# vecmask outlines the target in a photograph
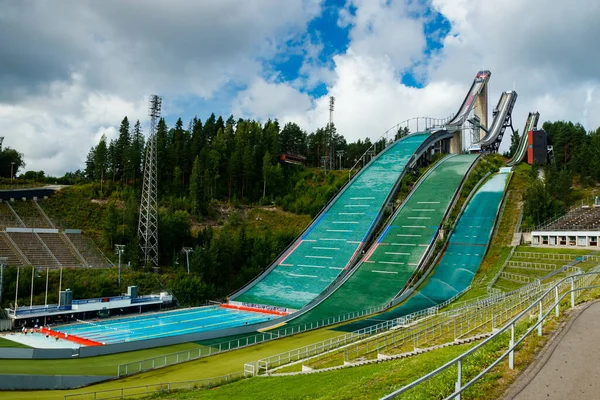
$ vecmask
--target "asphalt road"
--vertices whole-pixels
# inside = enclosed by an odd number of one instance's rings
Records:
[[[568,323],[556,339],[556,343],[550,343],[547,354],[543,354],[534,366],[526,372],[522,380],[516,382],[516,387],[509,391],[507,398],[519,400],[554,399],[575,399],[579,400],[592,399],[600,399],[600,302],[596,302],[585,309],[581,313]]]

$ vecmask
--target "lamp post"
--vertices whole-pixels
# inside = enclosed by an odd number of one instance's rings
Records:
[[[21,268],[17,267],[17,276],[16,280],[15,297],[15,301],[14,305],[15,309],[15,317],[17,316],[17,312],[18,304],[17,305],[18,297],[18,291],[19,275],[20,269]]]
[[[49,267],[47,267],[46,285],[45,296],[45,307],[47,308],[48,289],[49,273]]]
[[[11,162],[11,187],[13,183],[13,169],[15,162]]]
[[[343,169],[342,168],[342,157],[344,154],[345,153],[344,150],[337,150],[336,152],[338,156],[339,160],[339,170]]]
[[[0,303],[2,302],[3,288],[3,281],[4,269],[7,264],[8,260],[8,257],[0,257]]]
[[[193,250],[191,247],[183,247],[181,251],[186,253],[187,267],[187,271],[188,275],[190,274],[190,270],[189,253],[194,251]]]
[[[124,251],[125,245],[119,244],[115,244],[116,252],[117,253],[119,257],[118,268],[118,286],[120,289],[121,285],[121,257]]]
[[[32,264],[31,286],[30,303],[30,309],[32,308],[33,294],[34,283],[34,279],[35,267]]]

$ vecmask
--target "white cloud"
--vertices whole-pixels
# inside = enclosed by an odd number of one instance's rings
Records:
[[[151,93],[159,93],[165,97],[163,113],[180,112],[180,100],[203,98],[207,102],[226,86],[247,85],[256,81],[263,71],[263,61],[284,50],[289,39],[305,32],[308,21],[320,13],[322,0],[260,0],[249,2],[233,0],[214,0],[201,2],[148,0],[141,2],[127,2],[108,0],[100,2],[77,1],[23,3],[0,0],[3,10],[0,14],[0,35],[12,39],[0,42],[0,57],[7,62],[0,63],[0,113],[7,133],[5,143],[24,153],[28,169],[45,170],[47,174],[59,175],[83,167],[86,154],[104,132],[109,139],[114,136],[123,116],[127,115],[131,120],[146,119],[146,96]]]
[[[519,95],[514,116],[515,127],[521,129],[528,111],[540,111],[542,120],[566,119],[584,123],[589,130],[600,126],[600,79],[596,71],[600,61],[600,3],[595,0],[579,0],[576,5],[555,0],[505,0],[501,4],[484,0],[431,0],[430,4],[450,21],[452,31],[443,40],[443,48],[425,58],[425,2],[389,0],[349,0],[338,16],[337,25],[350,28],[350,42],[346,50],[324,65],[318,59],[324,44],[306,39],[307,23],[321,12],[322,0],[259,0],[245,3],[234,0],[191,2],[181,0],[165,5],[163,1],[125,2],[113,0],[98,2],[80,1],[20,3],[0,0],[3,11],[0,15],[0,35],[18,39],[0,42],[0,56],[8,62],[0,63],[0,113],[6,132],[5,143],[25,153],[28,169],[43,169],[51,175],[83,167],[86,153],[104,131],[113,138],[123,116],[146,119],[146,95],[156,92],[165,95],[165,112],[184,113],[186,100],[209,102],[216,97],[228,104],[236,117],[277,118],[283,122],[294,120],[309,132],[328,122],[328,95],[337,97],[334,118],[338,131],[351,141],[369,136],[374,139],[395,123],[416,116],[444,117],[457,110],[477,70],[484,68],[492,70],[489,95],[490,113],[502,91],[516,89]],[[285,53],[289,43],[303,43],[302,53],[306,55],[298,80],[283,83],[277,71],[265,70],[264,61]],[[402,85],[400,76],[410,69],[425,77],[426,87],[419,89]],[[304,91],[321,83],[327,84],[327,95],[313,100]],[[231,87],[245,87],[241,92],[219,98]]]
[[[489,95],[489,114],[503,91],[515,89],[519,95],[513,115],[514,128],[522,130],[528,111],[540,111],[541,121],[564,119],[583,123],[587,129],[596,129],[600,124],[600,79],[597,74],[597,67],[600,63],[600,23],[600,3],[594,0],[581,0],[577,6],[559,1],[537,0],[530,1],[510,0],[500,4],[483,0],[433,0],[431,4],[451,22],[451,33],[442,40],[444,47],[423,64],[419,64],[424,47],[423,20],[413,17],[400,2],[366,1],[357,0],[350,3],[357,8],[354,17],[346,8],[339,13],[338,26],[351,26],[351,42],[346,53],[336,56],[327,94],[336,96],[335,122],[339,132],[351,141],[368,136],[374,139],[387,128],[402,120],[417,116],[443,117],[457,110],[477,71],[483,68],[492,70]],[[315,108],[299,120],[308,131],[326,124],[328,116],[328,102],[325,96],[314,101]],[[427,85],[422,89],[410,88],[400,83],[399,75],[416,64],[427,77]],[[510,139],[507,134],[501,151],[507,149]]]

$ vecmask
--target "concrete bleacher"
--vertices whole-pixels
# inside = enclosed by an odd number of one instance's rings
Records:
[[[10,203],[10,205],[24,223],[26,227],[31,228],[52,228],[49,222],[43,214],[42,214],[33,200],[24,201],[22,200],[17,200]]]
[[[64,267],[93,267],[100,268],[113,266],[111,262],[106,258],[90,238],[82,234],[67,234],[58,230],[55,225],[36,200],[28,200],[14,199],[0,202],[0,256],[8,258],[8,265],[15,266],[21,266],[30,265],[53,268]]]
[[[0,228],[5,229],[8,227],[21,227],[23,226],[13,211],[10,207],[6,202],[0,202]]]
[[[9,232],[7,233],[21,251],[27,258],[32,265],[45,267],[56,268],[60,266],[56,259],[44,245],[44,244],[35,233],[25,232]]]
[[[111,267],[112,263],[105,257],[95,244],[91,238],[83,234],[73,233],[66,233],[65,235],[85,260],[86,264],[90,267],[97,268],[104,268]]]
[[[61,233],[38,233],[39,237],[51,251],[58,261],[63,267],[80,267],[85,265],[85,262],[81,260],[74,250]]]
[[[572,210],[561,217],[536,229],[536,231],[593,231],[600,230],[600,207],[596,206],[582,206],[582,207]]]
[[[0,232],[0,255],[8,258],[8,265],[15,266],[20,266],[24,265],[25,261],[15,251],[12,246],[9,242],[9,240],[6,236],[6,232]]]

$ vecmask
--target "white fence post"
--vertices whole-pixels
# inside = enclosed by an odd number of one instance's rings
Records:
[[[514,348],[513,350],[515,335],[515,327],[514,323],[512,324],[511,325],[511,338],[509,344],[509,345],[511,349],[509,355],[509,367],[510,369],[514,369]]]
[[[575,289],[574,283],[574,279],[572,276],[571,281],[571,307],[572,309],[575,305],[575,294],[574,287]]]
[[[458,365],[457,376],[457,381],[455,387],[455,392],[460,390],[462,385],[462,359],[459,359],[458,362],[457,367]],[[459,393],[455,398],[455,400],[460,400],[461,396]]]
[[[555,289],[555,305],[556,303],[555,310],[555,315],[558,319],[559,315],[559,301],[558,286],[556,286]]]
[[[542,299],[540,299],[539,304],[538,326],[538,336],[542,336],[542,324],[543,326],[542,317],[543,319],[542,312]]]

